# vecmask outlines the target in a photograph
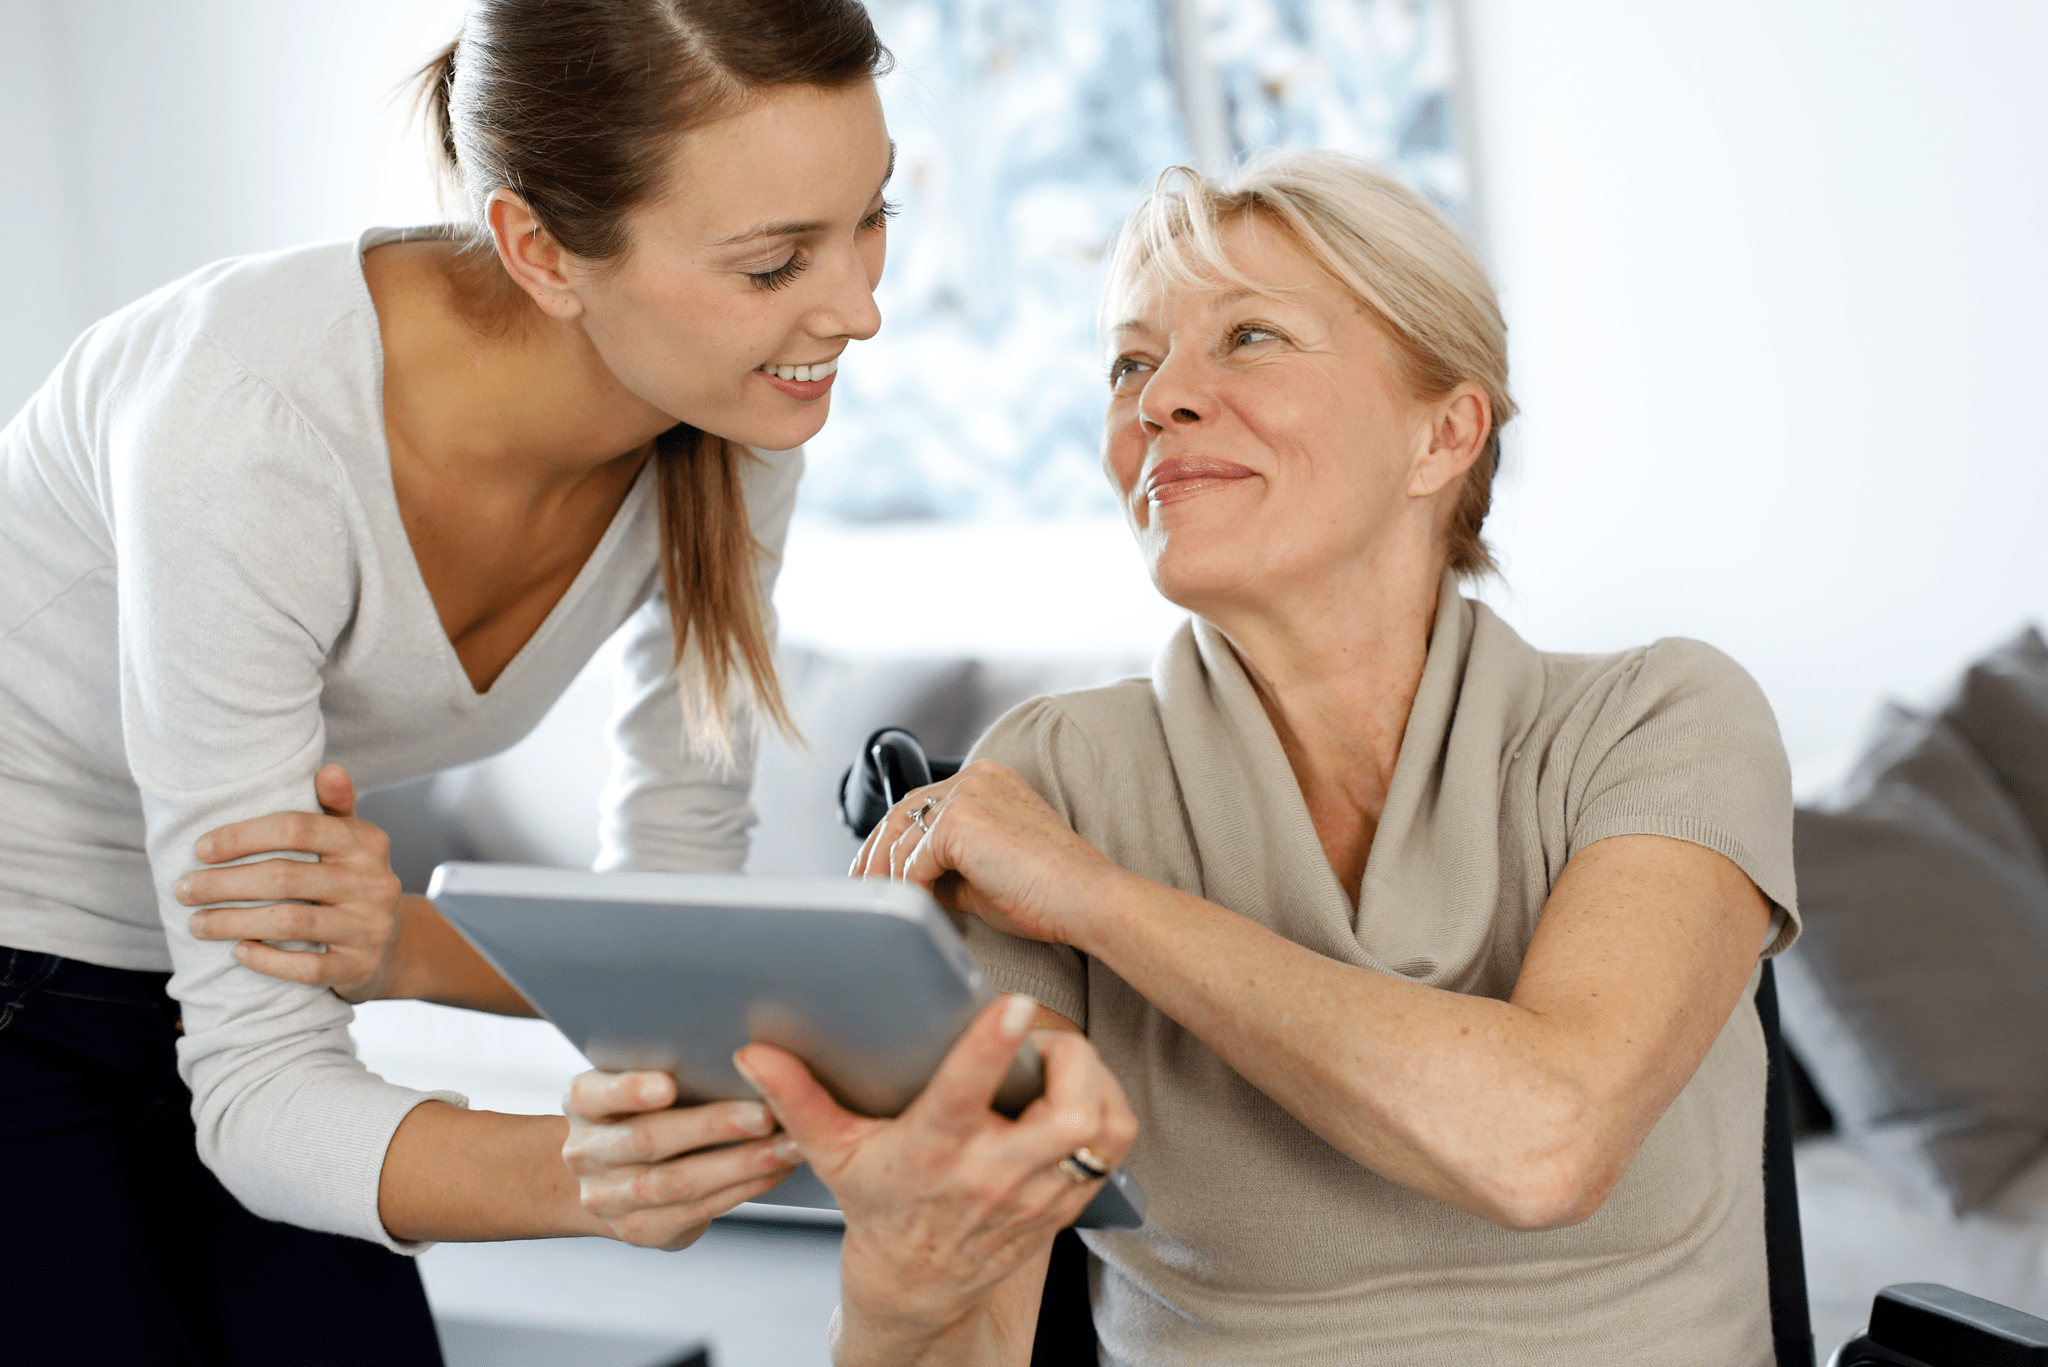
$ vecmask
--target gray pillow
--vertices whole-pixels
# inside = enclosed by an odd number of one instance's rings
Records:
[[[2003,784],[2027,822],[2038,847],[2048,851],[2048,645],[2032,626],[1967,670],[1956,694],[1944,710],[1943,718],[1972,745]]]
[[[1961,1211],[1984,1207],[2048,1146],[2048,869],[2025,819],[1984,760],[1946,721],[1893,708],[1884,717],[1877,744],[1831,811],[1799,810],[1794,841],[1804,935],[1780,963],[1784,1028],[1836,1117],[1840,1133],[1900,1181]]]

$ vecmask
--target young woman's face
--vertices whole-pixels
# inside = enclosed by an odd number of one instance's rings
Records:
[[[836,363],[849,341],[873,336],[881,324],[873,293],[883,267],[893,150],[873,83],[834,90],[792,86],[769,92],[739,115],[679,136],[666,194],[630,215],[630,249],[621,261],[574,274],[583,327],[613,375],[639,399],[676,420],[761,449],[790,449],[815,435],[826,419]]]

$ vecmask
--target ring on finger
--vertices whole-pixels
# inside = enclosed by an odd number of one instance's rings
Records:
[[[909,812],[909,817],[919,830],[926,834],[930,834],[930,828],[926,823],[926,816],[936,804],[936,797],[928,797],[920,805]]]
[[[1111,1165],[1084,1145],[1060,1160],[1057,1165],[1059,1171],[1078,1185],[1086,1186],[1106,1178],[1111,1173]]]

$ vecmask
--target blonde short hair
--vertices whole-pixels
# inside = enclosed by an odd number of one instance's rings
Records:
[[[1491,424],[1482,453],[1466,474],[1447,532],[1447,566],[1468,577],[1497,571],[1481,531],[1499,461],[1501,429],[1517,411],[1508,389],[1505,324],[1489,277],[1454,225],[1422,197],[1364,159],[1326,150],[1277,155],[1254,163],[1226,184],[1184,166],[1168,169],[1126,222],[1113,253],[1102,318],[1109,320],[1148,277],[1179,284],[1255,287],[1227,262],[1222,235],[1230,224],[1254,218],[1279,231],[1379,323],[1397,351],[1404,382],[1419,400],[1438,399],[1468,380],[1480,386],[1491,402]]]

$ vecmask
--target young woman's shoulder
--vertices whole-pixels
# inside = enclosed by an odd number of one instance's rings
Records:
[[[362,278],[356,243],[336,242],[226,260],[207,265],[113,313],[88,330],[65,363],[73,381],[106,390],[153,392],[181,382],[205,386],[212,376],[265,383],[308,410],[332,408],[335,397],[345,400],[353,417],[381,388],[381,353],[375,314]]]
[[[84,334],[9,432],[25,449],[9,452],[52,471],[69,471],[81,487],[96,487],[110,516],[130,489],[145,497],[167,484],[232,497],[261,483],[296,485],[323,501],[332,497],[338,463],[376,460],[383,453],[380,352],[375,314],[362,283],[354,244],[343,242],[224,261],[200,269],[100,321]]]

